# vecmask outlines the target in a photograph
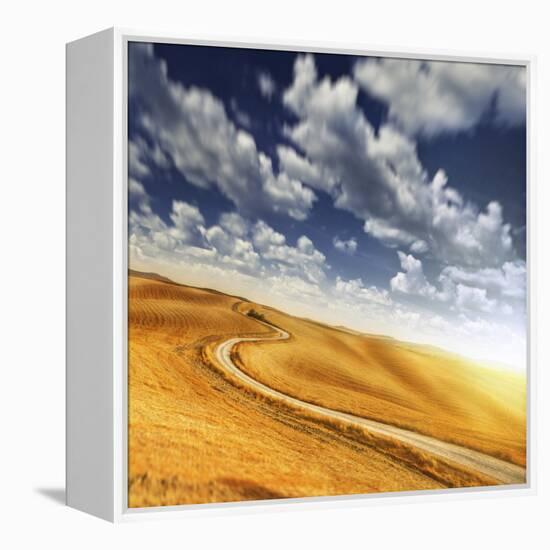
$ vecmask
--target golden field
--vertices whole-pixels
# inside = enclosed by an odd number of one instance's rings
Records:
[[[240,368],[263,383],[302,400],[400,426],[486,452],[519,464],[525,463],[525,382],[516,375],[484,368],[434,349],[356,333],[298,318],[218,292],[175,284],[152,275],[131,273],[129,285],[129,506],[135,507],[259,499],[397,491],[497,484],[495,480],[411,448],[402,443],[286,406],[242,386],[216,363],[212,350],[228,338],[270,334],[270,328],[240,313],[255,309],[270,322],[291,333],[286,341],[240,343],[234,361]]]
[[[476,450],[525,467],[526,441],[526,396],[525,377],[515,372],[486,368],[460,357],[432,347],[399,342],[390,338],[355,334],[350,331],[330,327],[305,319],[298,319],[266,307],[259,309],[268,321],[285,328],[293,337],[285,345],[264,343],[252,345],[239,344],[239,367],[256,379],[285,393],[315,404],[391,424]]]

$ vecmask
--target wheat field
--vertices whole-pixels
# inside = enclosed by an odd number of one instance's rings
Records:
[[[405,343],[383,337],[359,335],[304,319],[297,319],[266,307],[260,309],[267,320],[286,329],[294,336],[286,345],[263,343],[254,345],[240,344],[239,355],[241,369],[269,386],[309,402],[395,425],[467,447],[524,466],[526,443],[526,396],[525,377],[515,372],[484,367],[460,357],[432,347]]]
[[[129,507],[133,507],[446,488],[497,484],[495,480],[419,451],[398,442],[284,406],[250,390],[231,378],[213,359],[213,349],[232,336],[267,335],[271,329],[242,313],[253,308],[292,335],[289,341],[239,344],[235,359],[243,370],[270,386],[307,401],[405,427],[475,448],[522,465],[525,461],[525,385],[522,377],[483,368],[437,350],[345,331],[298,318],[215,291],[179,285],[152,275],[132,273],[129,279],[129,487]]]

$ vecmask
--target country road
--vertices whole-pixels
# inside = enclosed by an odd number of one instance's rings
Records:
[[[370,432],[393,438],[421,450],[443,458],[488,476],[504,484],[523,484],[526,480],[526,470],[522,467],[470,449],[436,439],[431,437],[383,423],[306,402],[276,390],[251,377],[238,368],[231,359],[231,353],[234,346],[243,342],[263,342],[289,339],[289,334],[285,331],[266,322],[256,319],[259,322],[276,331],[276,335],[268,337],[236,337],[225,341],[218,345],[215,351],[215,356],[220,365],[241,381],[261,393],[277,399],[298,408],[305,409],[335,419],[365,428]]]

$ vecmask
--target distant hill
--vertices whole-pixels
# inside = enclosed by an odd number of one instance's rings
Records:
[[[129,269],[128,272],[129,276],[133,276],[142,278],[155,280],[172,284],[179,284],[168,278],[153,272],[143,272],[132,269]]]
[[[218,290],[206,287],[199,287],[176,282],[166,277],[156,273],[152,272],[143,272],[133,269],[129,269],[127,274],[131,277],[136,277],[153,280],[187,288],[194,288],[202,290],[211,293],[219,295],[233,297],[245,302],[250,302],[250,300],[244,297],[230,294],[219,291]]]

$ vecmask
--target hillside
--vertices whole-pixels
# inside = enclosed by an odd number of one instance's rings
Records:
[[[131,507],[241,500],[411,490],[493,484],[497,481],[392,441],[290,409],[242,386],[228,375],[212,357],[215,347],[231,337],[269,335],[271,329],[244,313],[253,309],[292,335],[288,342],[239,344],[235,358],[242,369],[274,387],[324,405],[383,420],[452,439],[468,438],[469,445],[521,463],[524,435],[521,400],[515,397],[522,382],[472,365],[457,365],[431,353],[423,354],[395,341],[356,334],[291,317],[281,312],[214,291],[175,284],[150,274],[143,276],[135,272],[129,276],[129,499]],[[507,398],[509,411],[501,403]],[[463,366],[467,374],[457,375]],[[452,394],[463,391],[465,398]]]

